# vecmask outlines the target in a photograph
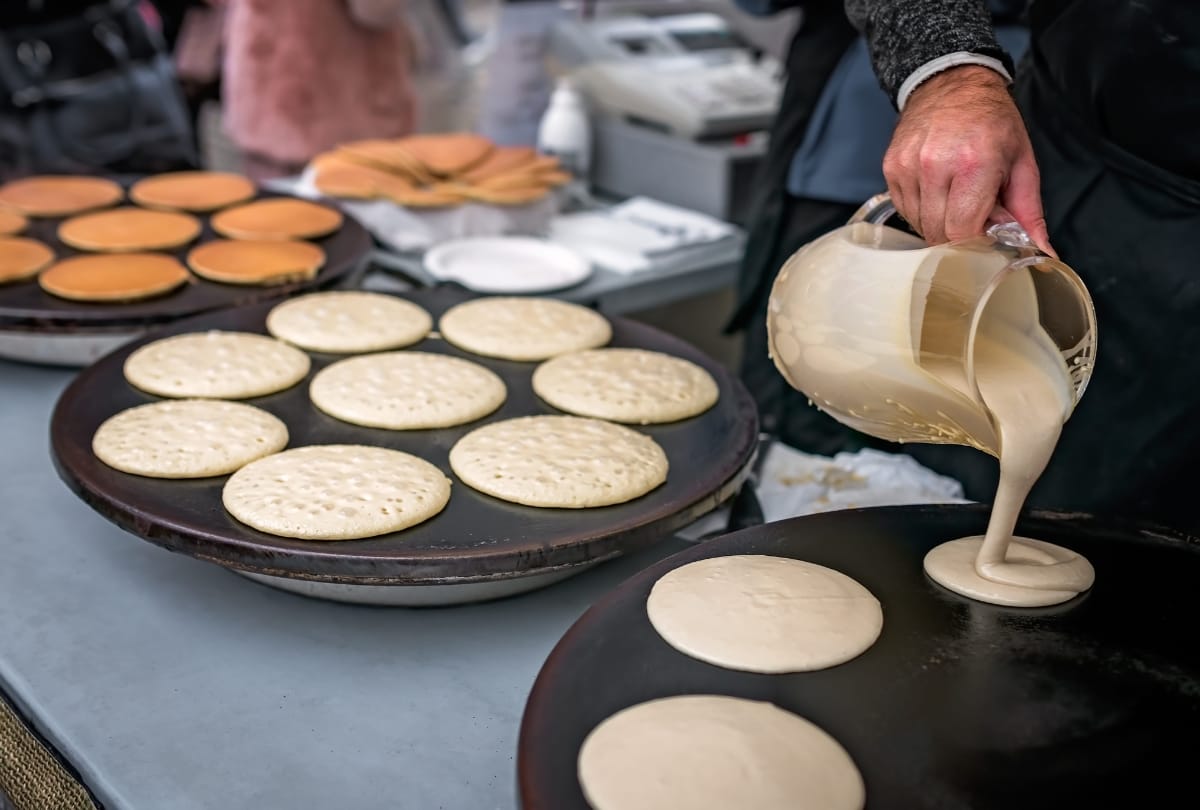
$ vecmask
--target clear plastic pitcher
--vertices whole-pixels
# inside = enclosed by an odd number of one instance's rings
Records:
[[[984,236],[935,246],[885,223],[896,211],[887,194],[866,202],[846,225],[807,244],[787,261],[774,282],[767,319],[771,356],[786,380],[841,423],[884,440],[969,445],[998,457],[998,428],[979,392],[974,369],[975,340],[985,322],[990,333],[1060,367],[1069,380],[1064,422],[1082,395],[1092,374],[1097,345],[1096,319],[1091,297],[1082,281],[1068,265],[1039,251],[1016,223],[994,224]]]

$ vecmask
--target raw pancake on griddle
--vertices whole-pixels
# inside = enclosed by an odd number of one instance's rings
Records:
[[[316,445],[292,449],[266,457],[240,468],[225,484],[222,495],[224,506],[234,518],[267,534],[312,540],[344,540],[366,538],[398,531],[430,519],[444,508],[450,496],[450,481],[436,466],[415,456],[386,448],[354,445]]]
[[[480,355],[522,361],[542,360],[564,353],[603,346],[612,338],[611,325],[601,314],[579,305],[547,298],[519,297],[489,297],[468,301],[450,308],[440,319],[440,330],[444,339],[462,349]]]
[[[411,351],[371,354],[338,361],[316,373],[310,387],[310,398],[316,407],[335,418],[358,425],[395,430],[444,428],[471,422],[495,411],[506,400],[507,390],[501,378],[490,370],[470,361],[446,355]]]
[[[160,401],[134,407],[120,412],[106,420],[94,434],[92,445],[94,454],[105,464],[127,473],[148,477],[176,479],[209,477],[228,474],[257,459],[282,450],[288,442],[288,429],[280,419],[262,409],[242,403],[205,399]]]
[[[669,463],[663,449],[651,438],[626,427],[603,421],[576,417],[543,415],[514,418],[485,425],[465,435],[452,448],[449,455],[451,468],[466,485],[500,499],[531,506],[570,508],[596,507],[626,502],[649,492],[665,482]]]
[[[865,803],[865,783],[849,754],[833,737],[808,720],[769,703],[728,696],[691,694],[656,699],[623,709],[599,724],[584,740],[577,759],[577,773],[585,797],[594,810],[837,810],[859,810]]]
[[[127,357],[124,366],[124,374],[128,382],[141,390],[164,397],[188,398],[244,399],[275,393],[295,385],[308,373],[311,361],[305,353],[276,339],[259,334],[213,330],[172,336],[154,341],[139,348]]]
[[[433,325],[432,317],[422,307],[398,297],[365,291],[324,291],[292,298],[275,306],[268,314],[266,324],[268,332],[280,339],[306,350],[330,353],[369,352],[400,348],[416,343],[428,335]]]
[[[795,559],[763,555],[736,555],[706,559],[674,569],[656,582],[646,603],[649,621],[668,644],[685,654],[721,667],[759,673],[781,673],[817,670],[841,664],[863,653],[876,641],[882,629],[883,615],[879,601],[858,582],[837,570]]]
[[[658,352],[623,348],[601,348],[560,355],[544,362],[534,372],[531,383],[536,394],[549,404],[568,413],[626,423],[645,424],[671,422],[691,417],[708,410],[718,400],[719,390],[716,382],[706,370],[692,362]]]

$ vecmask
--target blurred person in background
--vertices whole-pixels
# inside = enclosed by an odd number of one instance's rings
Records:
[[[365,138],[404,136],[415,130],[416,102],[411,80],[414,49],[405,20],[405,0],[217,0],[227,6],[221,90],[225,130],[242,155],[242,171],[257,180],[298,174],[312,157],[343,142]]]
[[[39,172],[118,173],[152,172],[195,167],[196,153],[188,116],[154,4],[135,0],[5,0],[0,3],[0,179]]]

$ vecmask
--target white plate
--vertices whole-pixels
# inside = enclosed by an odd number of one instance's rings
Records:
[[[577,253],[565,247],[532,237],[477,237],[444,242],[427,251],[424,257],[425,268],[435,279],[457,282],[477,292],[495,294],[535,293],[559,290],[578,284],[588,278],[593,270],[590,263]]]

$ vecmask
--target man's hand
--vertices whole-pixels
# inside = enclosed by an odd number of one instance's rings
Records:
[[[900,214],[931,244],[981,235],[996,204],[1006,208],[1040,248],[1052,254],[1041,204],[1039,173],[1023,120],[1009,93],[1004,78],[988,68],[979,66],[957,66],[925,80],[908,98],[882,165],[890,193]]]

